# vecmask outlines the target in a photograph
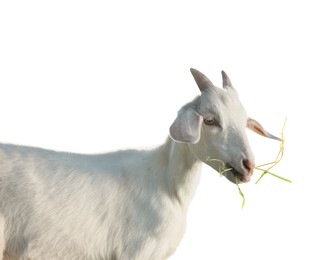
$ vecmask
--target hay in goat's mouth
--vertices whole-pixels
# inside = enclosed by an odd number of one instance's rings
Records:
[[[270,175],[280,179],[287,182],[292,183],[292,181],[279,175],[269,171],[271,169],[277,165],[282,159],[284,154],[284,146],[285,140],[284,131],[286,124],[287,119],[285,118],[282,129],[281,136],[282,140],[281,142],[279,151],[276,157],[275,161],[268,163],[256,166],[255,165],[255,169],[263,172],[256,182],[256,185],[266,174],[270,174]],[[226,168],[226,167],[225,163],[221,160],[208,157],[207,156],[206,161],[215,161],[220,163],[219,168],[219,172],[220,176],[223,176],[225,172],[233,170],[233,168]],[[242,198],[242,202],[241,207],[242,209],[245,205],[245,197],[238,183],[238,177],[239,176],[235,175],[235,182],[238,189],[239,193]],[[265,166],[269,166],[268,168],[264,169]]]

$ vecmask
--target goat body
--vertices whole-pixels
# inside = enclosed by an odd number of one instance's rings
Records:
[[[169,138],[165,144],[155,149],[145,151],[129,150],[97,155],[87,155],[64,153],[35,148],[10,145],[0,145],[0,241],[6,241],[5,247],[8,255],[16,259],[165,259],[174,252],[184,233],[187,208],[198,182],[200,163],[183,144],[176,143]]]

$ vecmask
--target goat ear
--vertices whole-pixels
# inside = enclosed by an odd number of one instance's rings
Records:
[[[214,85],[213,84],[203,73],[202,73],[195,69],[191,68],[190,70],[201,92],[205,91],[208,88]]]
[[[178,115],[174,122],[173,123],[170,128],[170,135],[172,139],[178,142],[189,143],[193,143],[193,144],[197,143],[200,139],[202,121],[202,117],[193,110],[193,109],[186,108],[181,111],[179,111]]]
[[[253,119],[249,118],[248,119],[247,124],[247,128],[248,128],[253,131],[265,137],[280,141],[282,141],[283,140],[271,134],[264,130],[264,129],[260,123]]]

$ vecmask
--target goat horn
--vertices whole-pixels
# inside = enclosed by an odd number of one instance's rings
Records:
[[[191,68],[190,70],[199,88],[202,92],[206,90],[208,87],[213,86],[213,83],[202,73],[195,69]]]
[[[229,87],[233,87],[231,82],[227,74],[223,71],[222,71],[223,87],[223,88],[227,89]]]

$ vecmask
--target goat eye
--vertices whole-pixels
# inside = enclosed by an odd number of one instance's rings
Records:
[[[208,125],[214,125],[215,123],[215,119],[211,118],[205,118],[204,121],[205,124]]]

